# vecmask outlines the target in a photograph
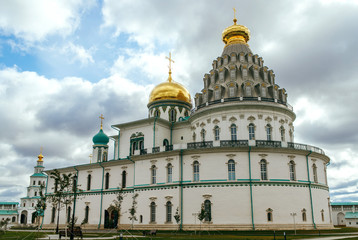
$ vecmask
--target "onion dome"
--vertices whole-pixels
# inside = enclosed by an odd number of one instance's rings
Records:
[[[180,84],[168,79],[168,81],[162,83],[156,86],[152,91],[149,98],[149,104],[155,101],[164,100],[176,100],[183,101],[189,104],[191,104],[191,99],[189,91],[183,86]]]
[[[243,44],[247,44],[250,38],[250,32],[248,28],[242,25],[238,25],[236,24],[237,20],[235,17],[233,20],[234,24],[233,25],[228,27],[224,30],[222,34],[222,38],[223,42],[227,45],[239,43]]]
[[[107,145],[109,141],[109,137],[103,132],[103,123],[102,121],[104,118],[102,114],[101,115],[99,118],[101,119],[101,124],[100,131],[94,136],[92,140],[95,146],[96,145]]]
[[[172,72],[171,71],[171,62],[175,62],[171,59],[171,54],[170,52],[169,57],[166,58],[169,59],[169,76],[166,82],[161,83],[158,85],[151,91],[148,105],[156,101],[165,100],[176,100],[185,102],[191,105],[191,97],[189,91],[182,85],[176,82],[174,82],[171,76]]]
[[[104,133],[102,127],[99,132],[94,136],[92,140],[95,145],[107,145],[109,141],[109,137]]]
[[[43,157],[45,156],[42,155],[42,151],[38,156],[38,161],[41,162],[43,161]]]

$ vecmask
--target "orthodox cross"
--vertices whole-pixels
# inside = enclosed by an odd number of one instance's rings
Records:
[[[101,129],[103,129],[103,122],[102,121],[104,118],[102,113],[100,117],[99,117],[101,120]]]
[[[234,17],[233,22],[234,20],[234,24],[235,26],[237,21],[236,16],[236,10],[237,9],[233,8],[234,12]]]
[[[40,154],[42,154],[43,148],[44,147],[40,147]]]
[[[165,58],[169,60],[169,67],[168,65],[169,71],[169,76],[168,79],[170,83],[172,79],[171,76],[172,71],[171,70],[171,63],[174,63],[174,61],[171,57],[171,52],[169,52],[169,57],[167,57]]]
[[[92,154],[89,155],[90,160],[90,164],[92,160]]]

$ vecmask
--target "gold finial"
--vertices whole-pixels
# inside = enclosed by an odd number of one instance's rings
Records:
[[[234,17],[233,22],[234,20],[234,24],[235,26],[237,21],[236,16],[236,10],[237,9],[233,8],[234,12]]]
[[[92,158],[93,155],[91,153],[89,156],[90,160],[90,164],[91,164]]]
[[[169,60],[169,67],[168,65],[169,71],[169,76],[168,79],[170,83],[172,81],[171,72],[172,74],[171,67],[171,63],[173,62],[174,64],[174,62],[171,57],[171,52],[169,52],[169,57],[167,57],[165,58]]]
[[[43,152],[43,147],[40,147],[40,154],[38,156],[38,161],[43,161],[42,158],[43,160],[42,150]]]
[[[101,129],[103,129],[103,120],[104,118],[102,113],[100,117],[99,117],[101,120]]]

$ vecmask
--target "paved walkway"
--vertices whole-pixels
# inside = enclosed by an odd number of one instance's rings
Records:
[[[119,234],[118,236],[106,237],[85,237],[82,239],[87,240],[94,240],[103,239],[101,240],[109,239],[107,240],[113,239],[117,239],[119,238]],[[50,234],[46,236],[48,237],[40,238],[38,239],[49,240],[55,240],[59,239],[59,235],[57,234]],[[123,239],[132,238],[132,236],[128,235],[124,235],[123,238]],[[140,236],[134,235],[133,234],[133,238],[141,238],[144,236]],[[74,239],[80,239],[76,237],[75,237]],[[65,239],[63,236],[61,239]],[[69,237],[66,238],[69,239]]]
[[[344,239],[348,239],[348,240],[352,238],[357,238],[358,236],[358,235],[352,235],[348,236],[336,236],[324,237],[314,238],[296,239],[299,240],[333,240]]]

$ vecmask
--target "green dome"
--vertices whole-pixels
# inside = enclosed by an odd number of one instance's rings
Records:
[[[93,143],[96,145],[100,144],[101,145],[107,145],[109,141],[109,137],[104,133],[102,129],[100,129],[100,130],[93,138]]]

